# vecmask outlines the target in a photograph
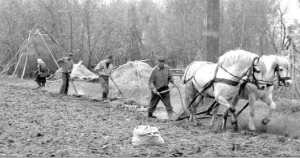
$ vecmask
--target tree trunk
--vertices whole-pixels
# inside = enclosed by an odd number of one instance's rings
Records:
[[[220,55],[220,46],[219,42],[220,34],[220,9],[219,11],[220,5],[220,1],[218,0],[207,0],[207,18],[206,37],[207,57],[207,61],[213,62],[216,63],[218,58]]]

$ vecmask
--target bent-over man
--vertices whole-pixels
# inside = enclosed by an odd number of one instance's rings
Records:
[[[69,83],[70,75],[72,71],[74,63],[73,60],[73,54],[71,53],[69,53],[67,57],[64,57],[58,60],[57,63],[60,64],[61,67],[62,77],[63,82],[60,90],[60,94],[66,94],[68,93]]]
[[[162,101],[166,108],[168,114],[168,118],[171,119],[173,114],[173,109],[171,105],[170,96],[170,92],[168,91],[169,92],[159,93],[165,91],[166,91],[170,88],[168,86],[169,82],[175,85],[174,82],[169,66],[166,63],[165,65],[165,61],[164,57],[158,57],[157,60],[157,64],[153,69],[150,76],[148,84],[151,91],[151,96],[150,105],[148,109],[148,117],[151,118],[156,118],[153,114],[156,108],[159,101],[162,100]]]
[[[112,75],[113,69],[113,55],[109,55],[107,59],[100,61],[94,69],[94,71],[98,71],[99,69],[99,81],[103,90],[102,97],[103,100],[106,100],[108,96],[109,92],[109,80],[111,73]]]

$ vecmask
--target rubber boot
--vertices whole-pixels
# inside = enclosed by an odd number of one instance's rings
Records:
[[[170,120],[172,120],[173,115],[173,111],[167,111],[169,121]]]
[[[43,87],[42,86],[42,84],[41,83],[37,83],[38,85],[38,87],[37,88]]]
[[[102,100],[107,100],[107,93],[103,93],[102,98]]]
[[[148,118],[158,118],[155,116],[153,116],[153,113],[149,112],[148,113]]]

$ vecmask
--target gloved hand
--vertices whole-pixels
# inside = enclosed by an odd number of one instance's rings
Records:
[[[158,92],[156,88],[155,88],[151,91],[155,94],[158,94]]]

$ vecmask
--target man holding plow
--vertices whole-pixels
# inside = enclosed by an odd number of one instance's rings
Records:
[[[148,117],[151,118],[156,118],[153,114],[156,108],[159,101],[162,100],[162,101],[166,108],[168,114],[168,118],[171,119],[173,114],[173,109],[171,105],[170,96],[170,92],[168,91],[169,87],[168,86],[169,82],[176,86],[169,67],[165,62],[165,61],[164,57],[158,57],[157,60],[157,64],[153,69],[150,76],[148,84],[151,91],[151,94],[150,105],[148,109]],[[159,93],[162,92],[164,93]]]

